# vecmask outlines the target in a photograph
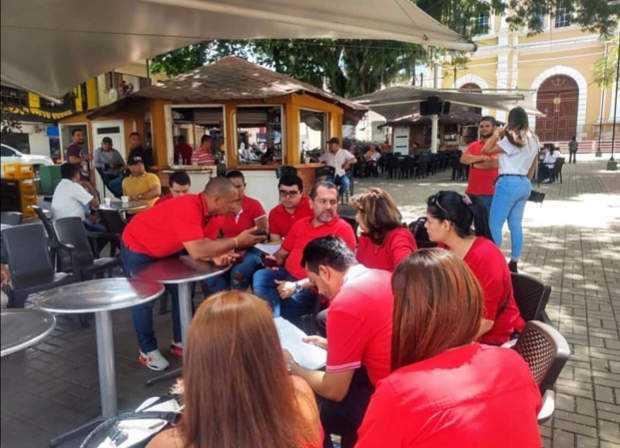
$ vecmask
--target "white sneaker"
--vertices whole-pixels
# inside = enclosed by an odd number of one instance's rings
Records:
[[[139,362],[150,369],[156,371],[162,371],[168,368],[169,364],[168,360],[162,355],[158,349],[145,353],[139,352]]]

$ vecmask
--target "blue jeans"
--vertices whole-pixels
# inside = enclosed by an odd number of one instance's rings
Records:
[[[247,249],[241,261],[233,266],[230,271],[226,274],[207,279],[203,284],[203,288],[208,290],[209,294],[213,294],[225,290],[231,289],[245,290],[250,286],[253,275],[262,264],[261,256],[262,252],[252,246],[251,248]]]
[[[111,178],[110,179],[108,184],[107,185],[108,189],[112,192],[115,197],[120,198],[122,195],[122,187],[123,177],[124,176],[120,175],[119,176]]]
[[[314,288],[304,288],[287,299],[281,299],[277,290],[276,280],[283,281],[297,281],[294,277],[283,268],[275,269],[262,269],[256,272],[253,277],[253,288],[254,294],[268,302],[272,309],[275,317],[282,316],[298,326],[301,316],[313,313],[318,296]]]
[[[336,178],[335,183],[340,185],[339,191],[341,195],[347,194],[350,192],[350,188],[351,180],[348,175],[344,174],[346,175],[340,176],[336,176]]]
[[[487,219],[490,215],[490,211],[493,197],[493,195],[473,195],[469,194],[469,197],[476,200],[483,206],[487,213]]]
[[[147,353],[151,351],[156,350],[158,346],[153,329],[153,300],[145,304],[132,307],[132,319],[137,335],[139,347],[142,353]],[[125,245],[121,245],[121,260],[126,274],[131,277],[144,266],[155,261],[155,259],[143,254],[128,249]],[[177,286],[167,285],[166,289],[171,298],[172,306],[173,336],[174,342],[181,342],[182,340],[179,314],[178,291]]]
[[[503,225],[507,220],[511,238],[511,259],[517,261],[522,253],[523,238],[522,221],[526,203],[531,191],[531,184],[529,180],[526,176],[500,176],[497,181],[493,198],[489,222],[491,232],[493,239],[497,246],[501,247]]]

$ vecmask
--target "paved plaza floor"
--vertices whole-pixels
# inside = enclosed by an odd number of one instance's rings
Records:
[[[578,164],[564,166],[563,182],[540,187],[548,194],[543,205],[528,203],[525,215],[525,246],[520,269],[543,280],[553,288],[547,311],[553,323],[569,341],[573,354],[557,384],[557,407],[554,418],[542,428],[545,447],[563,448],[580,447],[620,448],[620,342],[618,328],[620,313],[620,172],[605,172],[607,157],[601,159],[585,156]],[[98,415],[98,380],[94,328],[82,329],[75,319],[60,318],[58,327],[50,337],[34,347],[1,360],[1,447],[45,447],[50,438]],[[156,373],[140,367],[136,361],[137,349],[129,312],[113,312],[119,406],[121,410],[131,409],[148,397],[165,393],[171,382],[148,387],[143,383]],[[408,221],[423,215],[425,198],[441,189],[463,191],[466,184],[451,182],[449,171],[426,179],[406,180],[364,179],[355,183],[357,193],[370,185],[382,186],[393,194]],[[156,327],[161,349],[168,347],[171,338],[170,314],[159,316],[156,311]],[[75,441],[64,446],[78,446]],[[504,249],[510,245],[506,239]]]

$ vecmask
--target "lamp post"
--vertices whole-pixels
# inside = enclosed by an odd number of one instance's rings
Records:
[[[613,122],[612,135],[611,156],[607,164],[607,170],[613,171],[617,170],[617,163],[614,158],[615,141],[616,131],[617,118],[618,94],[618,89],[620,81],[620,37],[619,35],[618,43],[618,47],[616,75],[616,83],[614,97],[614,107]]]

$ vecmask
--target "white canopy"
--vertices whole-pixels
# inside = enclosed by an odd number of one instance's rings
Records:
[[[440,100],[467,106],[488,108],[507,111],[517,106],[524,107],[529,114],[538,115],[544,115],[529,104],[531,100],[521,93],[499,94],[467,92],[452,89],[425,89],[412,86],[394,86],[352,99],[366,106],[390,120],[406,116],[412,113],[412,108],[414,104],[424,101],[433,96],[438,97]]]
[[[1,82],[53,97],[60,97],[84,80],[128,63],[144,59],[197,42],[214,39],[281,38],[335,38],[393,40],[460,50],[474,50],[474,45],[461,39],[458,34],[433,19],[408,0],[121,0],[1,0]]]

